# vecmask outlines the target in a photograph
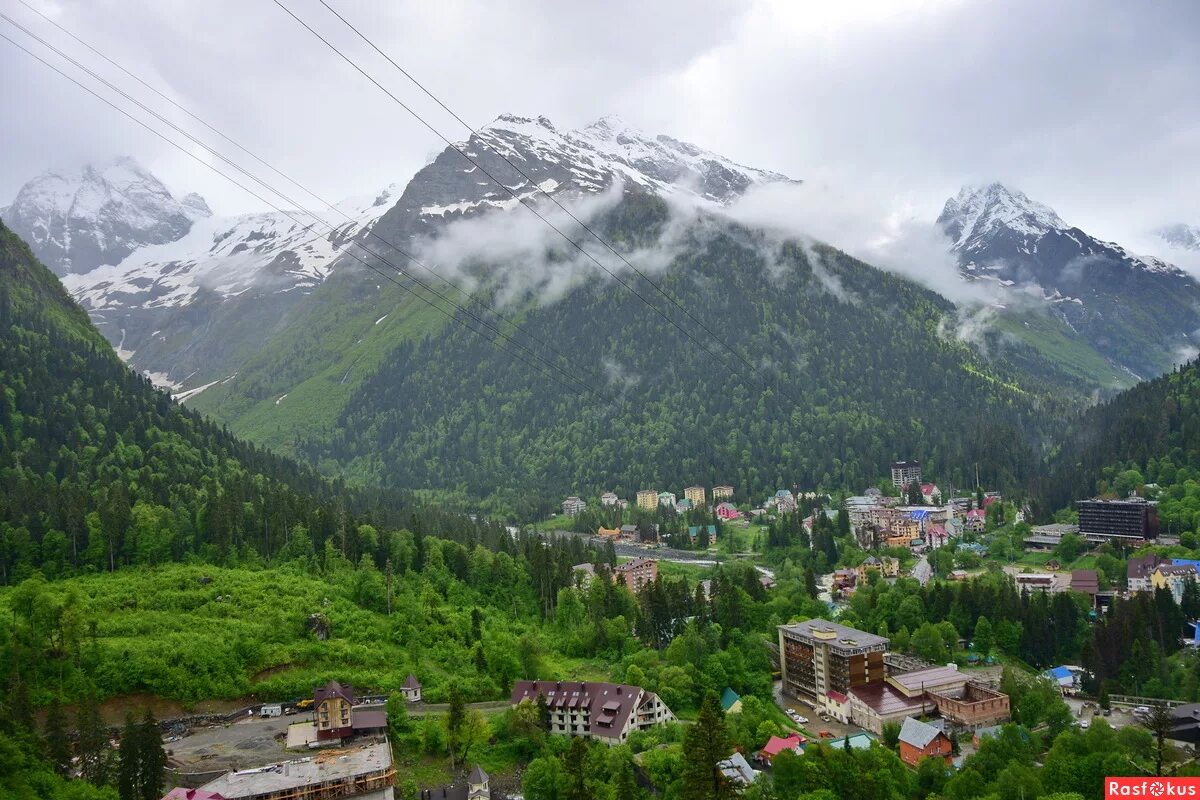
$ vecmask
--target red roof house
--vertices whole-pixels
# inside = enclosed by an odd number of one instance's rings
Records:
[[[786,737],[771,736],[769,740],[757,754],[758,761],[769,765],[777,755],[786,750],[790,750],[798,755],[802,752],[800,748],[806,743],[806,739],[798,734],[792,734]]]

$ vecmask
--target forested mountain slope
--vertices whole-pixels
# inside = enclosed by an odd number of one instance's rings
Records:
[[[921,457],[939,477],[964,486],[977,461],[987,484],[1013,486],[1030,476],[1054,412],[1036,381],[1024,379],[1002,359],[986,360],[954,336],[954,307],[942,297],[828,248],[776,243],[719,217],[701,214],[681,237],[670,267],[654,279],[753,366],[753,377],[702,330],[641,282],[641,290],[728,363],[716,358],[610,279],[580,282],[558,302],[521,306],[522,342],[550,342],[558,352],[540,351],[596,389],[573,392],[522,365],[456,324],[396,348],[350,399],[332,427],[310,431],[301,450],[312,459],[343,463],[355,477],[396,485],[455,488],[473,495],[516,494],[532,486],[541,494],[611,488],[627,494],[640,488],[730,481],[748,494],[795,483],[832,488],[876,482],[894,457]],[[659,242],[670,216],[666,202],[652,195],[630,194],[600,222],[611,240],[638,246]],[[504,273],[501,264],[480,266],[482,279]]]
[[[1192,361],[1172,372],[1129,389],[1106,403],[1090,408],[1070,426],[1053,460],[1048,494],[1056,508],[1099,490],[1124,494],[1148,482],[1159,484],[1160,513],[1167,529],[1176,521],[1182,530],[1200,528],[1200,393],[1200,361]]]
[[[107,569],[127,563],[159,563],[194,553],[219,561],[278,551],[296,524],[308,526],[317,545],[338,535],[343,550],[356,516],[402,512],[398,497],[384,506],[379,497],[346,490],[295,464],[236,438],[216,424],[182,408],[124,365],[51,272],[35,260],[25,243],[0,223],[0,583],[16,582],[40,564],[52,576],[86,568]]]

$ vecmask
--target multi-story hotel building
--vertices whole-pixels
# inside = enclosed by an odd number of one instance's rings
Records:
[[[809,700],[819,706],[824,706],[828,691],[847,695],[853,686],[884,681],[885,675],[884,655],[888,648],[887,638],[821,619],[816,619],[778,627],[784,692]]]

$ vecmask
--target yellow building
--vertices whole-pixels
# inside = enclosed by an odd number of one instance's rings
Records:
[[[706,491],[704,487],[700,486],[692,486],[685,489],[684,495],[687,500],[691,501],[694,507],[699,507],[706,504]]]
[[[657,509],[659,504],[659,493],[654,490],[645,489],[637,491],[636,502],[638,507],[645,510],[653,511]]]
[[[720,500],[732,499],[734,492],[734,487],[729,485],[715,486],[712,492],[714,503]]]

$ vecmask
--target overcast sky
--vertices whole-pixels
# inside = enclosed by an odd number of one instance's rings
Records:
[[[933,216],[962,183],[999,179],[1052,206],[1068,221],[1101,236],[1130,242],[1148,228],[1176,220],[1200,225],[1200,3],[1105,0],[982,2],[952,0],[813,3],[704,0],[586,3],[528,0],[494,2],[329,0],[474,126],[507,112],[548,117],[559,127],[578,127],[610,112],[643,129],[692,141],[743,163],[911,204],[912,214]],[[440,141],[267,0],[30,0],[64,25],[173,96],[219,128],[331,199],[370,193],[391,182],[402,182],[442,147]],[[145,163],[178,192],[199,191],[219,213],[255,209],[262,205],[0,40],[0,206],[27,180],[44,169],[129,153]],[[454,139],[464,133],[314,0],[283,0]],[[98,61],[13,0],[4,12],[98,68]],[[0,19],[0,30],[25,44],[25,36]]]

